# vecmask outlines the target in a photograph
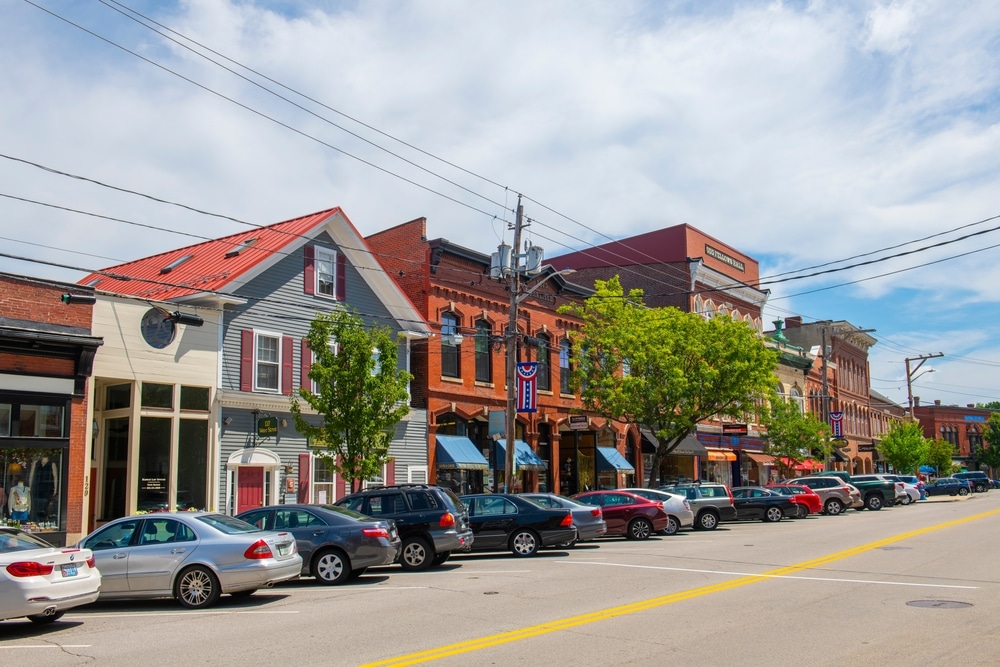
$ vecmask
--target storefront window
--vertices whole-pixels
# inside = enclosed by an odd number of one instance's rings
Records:
[[[0,448],[0,464],[2,471],[0,482],[0,518],[4,523],[15,521],[34,530],[60,530],[62,526],[63,469],[64,449],[19,447],[15,448]]]
[[[323,457],[313,457],[313,502],[317,504],[323,504],[332,503],[335,497],[335,492],[334,483],[335,475],[332,464],[329,460]]]
[[[121,384],[107,387],[105,393],[105,410],[112,410],[128,408],[131,404],[131,384]]]
[[[157,408],[172,409],[173,405],[173,385],[165,384],[148,383],[144,382],[142,385],[141,398],[141,406],[147,408]]]
[[[125,516],[126,510],[126,481],[129,444],[130,418],[126,417],[105,420],[104,432],[105,436],[105,468],[103,472],[103,493],[102,510],[99,516],[100,520],[109,520]]]
[[[189,509],[203,509],[207,507],[206,498],[208,460],[208,424],[207,420],[180,419],[177,468],[177,484],[176,509],[181,511]]]
[[[11,410],[11,404],[0,404],[0,437],[6,437],[10,436]]]
[[[186,411],[202,411],[207,412],[210,408],[210,390],[206,387],[198,387],[182,386],[180,396],[180,409]]]
[[[170,462],[171,428],[172,420],[168,418],[142,417],[140,423],[140,435],[138,453],[138,467],[139,481],[137,501],[137,510],[142,511],[166,511],[169,506],[168,497]]]
[[[65,431],[64,406],[60,405],[39,405],[21,404],[13,408],[19,408],[19,413],[15,418],[17,427],[13,430],[14,437],[62,438],[66,437]]]

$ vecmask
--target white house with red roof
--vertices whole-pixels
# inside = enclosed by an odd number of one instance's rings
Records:
[[[315,313],[348,307],[372,325],[388,326],[403,335],[399,351],[400,367],[409,368],[410,341],[430,336],[430,328],[409,300],[385,272],[358,231],[339,207],[268,226],[253,226],[247,231],[122,264],[91,274],[79,282],[96,290],[94,334],[111,342],[95,358],[92,410],[96,430],[91,477],[91,516],[96,523],[138,511],[202,507],[234,514],[251,507],[282,502],[331,502],[345,493],[345,486],[310,449],[295,428],[288,408],[294,390],[307,384],[311,355],[304,341]],[[413,410],[397,429],[381,481],[427,481],[426,411]]]

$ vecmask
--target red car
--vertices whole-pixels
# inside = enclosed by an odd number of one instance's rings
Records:
[[[823,503],[821,497],[813,490],[803,485],[791,484],[770,484],[765,487],[781,494],[790,496],[791,500],[795,503],[804,507],[805,512],[801,514],[799,518],[803,517],[809,514],[817,514],[823,511]]]
[[[669,519],[662,502],[648,499],[629,492],[616,490],[601,490],[580,493],[571,497],[581,503],[601,507],[607,527],[606,536],[623,535],[628,539],[641,540],[647,539],[652,533],[662,531],[667,527]]]

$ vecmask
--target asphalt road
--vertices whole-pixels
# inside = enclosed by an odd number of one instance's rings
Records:
[[[436,571],[405,574],[395,566],[371,571],[354,583],[328,589],[305,578],[239,601],[223,597],[218,606],[200,613],[183,610],[171,601],[103,603],[68,613],[61,622],[40,629],[24,621],[0,622],[0,662],[22,665],[450,665],[826,665],[847,666],[911,664],[994,665],[1000,661],[1000,584],[1000,490],[959,500],[937,499],[915,505],[765,524],[760,522],[728,523],[711,532],[687,532],[637,543],[615,538],[522,560],[506,554],[457,556]]]

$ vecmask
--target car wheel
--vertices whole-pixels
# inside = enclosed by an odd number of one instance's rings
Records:
[[[448,560],[451,555],[451,551],[436,554],[431,562],[434,567],[439,566],[443,564]]]
[[[174,596],[182,606],[193,609],[198,609],[210,606],[216,602],[220,595],[220,586],[214,574],[207,568],[203,566],[195,566],[182,571],[175,582],[174,591]]]
[[[968,489],[963,487],[963,488],[959,489],[958,494],[958,495],[962,496],[966,496],[970,493]]]
[[[878,495],[874,494],[869,496],[865,500],[865,506],[868,510],[873,511],[877,511],[883,508],[883,499]]]
[[[333,585],[340,584],[347,580],[351,571],[350,563],[345,554],[335,549],[327,549],[317,554],[312,561],[311,572],[318,583],[325,585]]]
[[[400,564],[404,570],[413,571],[425,570],[431,566],[434,555],[428,543],[422,537],[411,537],[403,542],[400,558]]]
[[[824,506],[824,510],[827,515],[838,515],[842,513],[843,509],[843,505],[839,500],[834,498],[835,499],[828,499]]]
[[[515,556],[523,557],[532,556],[537,553],[540,543],[538,536],[533,531],[527,530],[519,530],[512,535],[510,539],[509,545],[512,552]]]
[[[977,493],[981,493],[986,491],[986,486],[982,484],[978,484],[975,486],[975,490]]]
[[[248,590],[237,591],[230,594],[234,598],[245,598],[249,597],[253,595],[257,592],[257,589],[250,589]]]
[[[807,507],[801,505],[796,507],[797,512],[796,514],[796,518],[804,518],[808,517],[809,511]]]
[[[65,613],[65,611],[58,611],[50,615],[32,615],[27,617],[32,623],[40,625],[48,624],[59,620]]]
[[[713,511],[706,511],[699,515],[696,524],[699,529],[704,530],[713,530],[717,528],[719,522],[719,518]]]
[[[771,507],[766,510],[764,520],[768,522],[779,522],[784,517],[783,512],[780,508],[776,507]]]
[[[679,523],[674,516],[668,516],[668,522],[666,527],[661,531],[663,535],[670,536],[675,535],[679,531],[680,527]]]
[[[903,500],[901,502],[902,505],[906,506],[910,504],[913,502],[909,495],[907,494]]]
[[[627,527],[626,538],[634,540],[644,540],[649,538],[653,531],[651,523],[646,519],[642,518],[638,518],[631,521]]]

